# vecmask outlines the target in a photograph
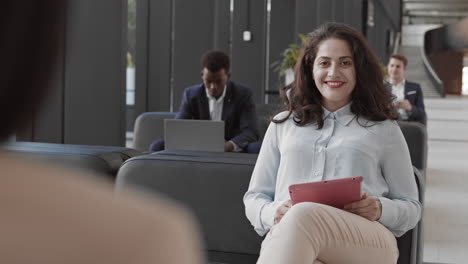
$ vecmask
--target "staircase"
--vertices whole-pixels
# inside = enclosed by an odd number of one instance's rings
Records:
[[[423,92],[424,97],[437,97],[435,98],[441,97],[434,87],[430,80],[428,75],[424,68],[422,59],[421,58],[421,47],[415,46],[401,46],[398,53],[405,55],[408,59],[408,69],[406,73],[406,79],[409,81],[416,82],[420,84]]]
[[[456,22],[463,18],[468,16],[468,0],[403,0],[403,24],[448,24]]]

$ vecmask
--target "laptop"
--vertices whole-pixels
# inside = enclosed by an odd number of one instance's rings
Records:
[[[224,121],[199,120],[185,119],[165,119],[164,124],[165,150],[184,150],[201,151],[224,152],[224,146],[225,142],[224,137]]]

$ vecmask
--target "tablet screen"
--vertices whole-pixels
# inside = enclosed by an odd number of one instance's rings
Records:
[[[361,183],[364,177],[360,176],[346,178],[299,184],[294,184],[289,186],[289,191],[293,205],[302,202],[313,202],[327,205],[342,209],[343,209],[345,205],[361,199]]]

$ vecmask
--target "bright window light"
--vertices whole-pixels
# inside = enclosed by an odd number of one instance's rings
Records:
[[[464,95],[468,95],[468,67],[464,67],[463,69],[462,86],[462,94]]]

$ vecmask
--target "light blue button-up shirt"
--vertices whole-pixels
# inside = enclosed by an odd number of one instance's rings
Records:
[[[418,199],[418,192],[407,145],[398,124],[394,121],[371,122],[364,118],[358,118],[350,110],[351,103],[334,112],[330,112],[324,109],[324,125],[322,129],[318,129],[316,124],[310,124],[302,127],[295,125],[292,116],[285,122],[279,124],[271,123],[265,135],[248,190],[244,197],[244,202],[246,209],[246,215],[259,235],[265,235],[273,224],[276,209],[285,201],[290,199],[288,188],[291,184],[310,182],[357,176],[363,176],[362,191],[380,199],[382,206],[382,213],[379,221],[397,236],[401,236],[416,225],[421,216],[421,205]],[[287,116],[287,112],[282,112],[274,118],[278,120]]]

